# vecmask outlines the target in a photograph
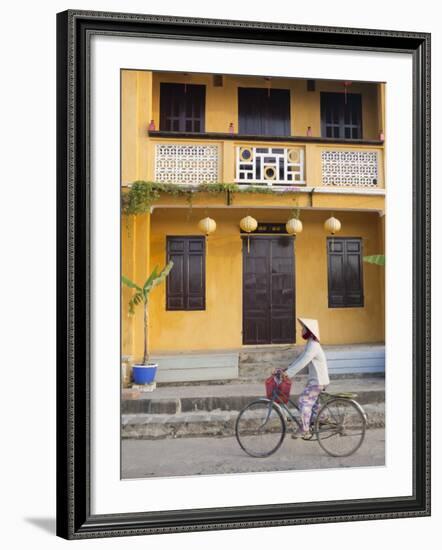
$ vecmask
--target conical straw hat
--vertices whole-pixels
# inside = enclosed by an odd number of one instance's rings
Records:
[[[302,318],[298,318],[298,321],[312,333],[317,339],[318,340],[320,340],[320,336],[319,327],[318,321],[314,319]]]

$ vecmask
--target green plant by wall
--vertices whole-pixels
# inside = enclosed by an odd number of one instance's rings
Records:
[[[171,261],[158,273],[158,266],[155,267],[144,283],[142,287],[124,275],[122,277],[122,283],[129,288],[135,291],[128,304],[129,314],[133,315],[135,312],[135,307],[141,304],[143,305],[143,328],[144,344],[142,364],[146,365],[149,359],[148,346],[148,339],[147,335],[148,327],[148,309],[150,293],[158,285],[165,281],[173,266],[173,262]]]
[[[231,204],[235,194],[245,193],[248,194],[281,194],[281,190],[276,191],[267,185],[241,186],[236,184],[228,183],[213,183],[201,184],[197,186],[186,186],[169,183],[163,183],[143,181],[140,180],[133,183],[127,190],[125,189],[122,194],[122,213],[128,216],[143,214],[149,212],[152,204],[160,198],[161,194],[167,194],[177,197],[184,197],[190,208],[192,207],[192,200],[195,195],[205,193],[216,195],[224,195],[226,199],[227,204]],[[284,191],[290,193],[296,193],[296,190]]]
[[[385,266],[385,255],[377,254],[379,255],[364,256],[363,259],[364,262],[382,266]]]

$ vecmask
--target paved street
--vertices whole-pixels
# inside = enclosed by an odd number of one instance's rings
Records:
[[[352,456],[345,458],[334,458],[325,454],[316,441],[294,440],[287,436],[279,450],[272,456],[262,459],[250,457],[243,452],[234,437],[213,437],[146,440],[122,440],[122,478],[162,477],[188,475],[199,475],[267,471],[366,466],[382,466],[385,461],[385,429],[371,429],[366,432],[365,439],[360,449]]]

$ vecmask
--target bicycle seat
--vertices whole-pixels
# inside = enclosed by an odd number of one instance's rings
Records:
[[[358,397],[358,394],[353,392],[335,392],[335,393],[323,391],[321,393],[324,397],[335,398],[354,399]]]

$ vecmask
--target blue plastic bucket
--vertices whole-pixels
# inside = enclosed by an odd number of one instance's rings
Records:
[[[155,379],[156,374],[157,370],[157,364],[153,365],[133,365],[133,378],[135,384],[147,384],[152,383]]]

